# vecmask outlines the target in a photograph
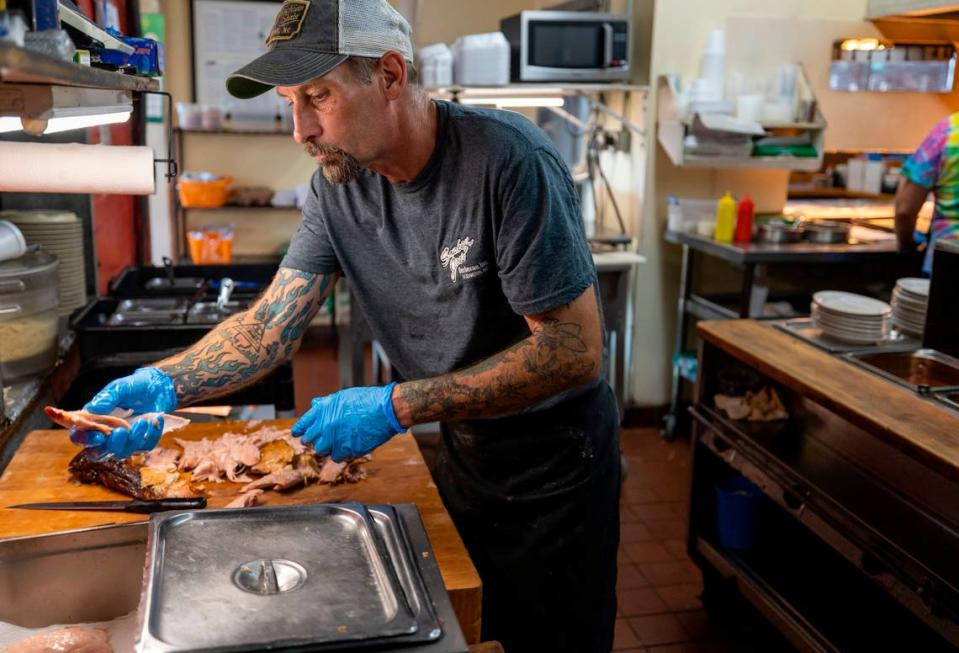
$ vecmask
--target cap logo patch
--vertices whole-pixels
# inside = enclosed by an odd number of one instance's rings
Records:
[[[285,0],[282,5],[276,17],[274,24],[266,41],[266,46],[271,47],[278,41],[285,41],[294,39],[300,32],[310,6],[309,0]]]

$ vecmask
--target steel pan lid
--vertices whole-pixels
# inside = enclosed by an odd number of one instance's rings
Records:
[[[12,278],[20,279],[24,277],[55,270],[60,263],[57,257],[38,247],[32,247],[24,254],[17,258],[0,261],[0,282]]]
[[[246,510],[219,510],[155,516],[151,521],[145,594],[141,602],[142,629],[139,651],[241,651],[302,645],[317,646],[353,645],[416,634],[418,621],[369,513],[361,504],[322,505]]]

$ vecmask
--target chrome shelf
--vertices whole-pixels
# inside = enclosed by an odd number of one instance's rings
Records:
[[[132,76],[80,65],[58,59],[9,44],[0,44],[0,83],[18,83],[41,84],[133,91],[158,91],[160,87],[158,79]]]

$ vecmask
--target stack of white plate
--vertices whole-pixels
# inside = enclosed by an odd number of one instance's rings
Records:
[[[892,294],[893,321],[898,331],[921,338],[924,330],[930,283],[930,279],[914,278],[901,278],[897,282]]]
[[[868,297],[841,291],[822,291],[814,294],[811,309],[813,321],[825,336],[844,342],[856,344],[872,344],[888,338],[892,322],[892,309],[888,303]]]
[[[57,256],[59,260],[60,301],[59,314],[63,316],[69,315],[73,310],[86,304],[86,290],[83,225],[75,213],[63,211],[21,211],[12,210],[0,212],[0,218],[11,221],[21,230],[28,245],[39,245],[46,251]]]

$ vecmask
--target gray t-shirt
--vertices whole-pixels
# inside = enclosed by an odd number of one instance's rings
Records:
[[[439,122],[436,148],[424,169],[410,183],[394,184],[368,169],[350,184],[330,184],[319,171],[314,174],[301,222],[281,266],[317,273],[343,272],[349,282],[352,303],[366,315],[374,337],[406,380],[435,376],[469,366],[531,335],[523,316],[539,313],[570,303],[596,281],[596,274],[583,229],[579,203],[568,169],[544,133],[520,114],[437,102]]]

